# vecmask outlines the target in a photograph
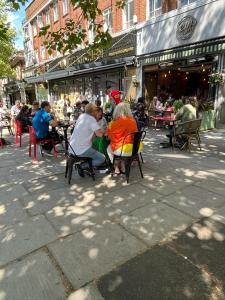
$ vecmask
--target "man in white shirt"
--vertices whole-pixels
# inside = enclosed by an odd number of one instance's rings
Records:
[[[12,105],[11,112],[12,117],[14,117],[18,115],[21,109],[21,105],[19,100],[17,100],[16,99],[15,104],[13,107]]]
[[[95,150],[92,146],[92,140],[94,136],[102,137],[104,135],[103,131],[99,125],[96,120],[97,112],[97,105],[90,103],[86,105],[84,114],[80,115],[77,121],[72,135],[70,140],[70,144],[73,149],[73,151],[70,147],[69,151],[72,155],[75,152],[76,155],[82,157],[88,157],[92,158],[92,163],[93,167],[97,167],[101,165],[105,162],[105,156],[101,153]],[[84,162],[81,166],[82,170],[88,167]],[[82,176],[82,172],[78,173]]]

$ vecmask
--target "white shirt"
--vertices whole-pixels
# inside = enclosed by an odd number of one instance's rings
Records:
[[[72,135],[70,140],[70,144],[72,147],[76,155],[81,155],[87,150],[92,147],[92,139],[95,132],[101,128],[94,117],[85,113],[81,115],[80,115],[77,121]],[[69,146],[69,153],[74,154],[71,148]]]
[[[14,115],[18,115],[20,111],[20,108],[16,107],[16,105],[12,106],[11,110],[11,114]]]

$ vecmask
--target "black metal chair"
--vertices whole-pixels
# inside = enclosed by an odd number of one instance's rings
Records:
[[[196,139],[198,143],[198,147],[199,147],[201,151],[201,142],[199,133],[202,119],[195,119],[193,120],[175,124],[174,128],[173,129],[173,133],[172,146],[174,149],[174,145],[177,137],[179,136],[184,138],[185,139],[185,143],[184,144],[180,149],[182,150],[186,148],[187,149],[190,151],[191,147],[191,141],[194,139]]]
[[[142,179],[143,178],[143,174],[140,161],[139,154],[139,150],[141,142],[143,141],[146,134],[146,131],[138,131],[140,132],[131,133],[126,136],[123,141],[123,145],[122,146],[120,155],[114,155],[113,158],[113,166],[116,161],[121,160],[125,162],[125,166],[126,172],[125,172],[127,183],[129,183],[130,170],[132,162],[135,161],[139,162],[138,163],[138,165],[141,175]],[[129,156],[124,156],[123,153],[123,149],[125,145],[125,143],[128,137],[131,137],[129,136],[133,136],[133,143],[132,154]]]
[[[78,169],[82,163],[86,163],[89,165],[89,169],[84,171],[88,171],[88,175],[92,177],[93,181],[95,181],[95,175],[92,164],[92,158],[86,157],[81,157],[76,155],[72,147],[68,142],[68,146],[72,149],[73,153],[74,154],[68,153],[67,154],[66,167],[65,174],[65,178],[69,177],[68,178],[68,184],[70,184],[72,176],[73,170],[74,165],[77,170],[79,170]]]

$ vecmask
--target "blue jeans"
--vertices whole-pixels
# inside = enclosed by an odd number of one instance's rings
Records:
[[[97,151],[93,148],[92,147],[90,148],[80,155],[77,156],[84,157],[88,157],[92,158],[92,164],[93,168],[97,167],[101,165],[105,162],[105,156],[101,153]],[[81,164],[81,168],[84,169],[88,168],[90,166],[86,163],[82,163],[84,164]]]

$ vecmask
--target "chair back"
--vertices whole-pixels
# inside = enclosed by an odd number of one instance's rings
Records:
[[[132,133],[134,137],[133,139],[133,143],[132,156],[137,155],[140,147],[140,143],[144,140],[146,133],[146,131],[141,131],[133,133]]]
[[[182,125],[184,133],[189,134],[198,132],[200,128],[202,119],[196,119],[194,120],[193,120],[182,123]]]
[[[29,125],[28,124],[29,132],[30,143],[36,143],[35,129],[31,126]]]
[[[16,135],[21,135],[22,133],[22,125],[21,121],[17,120],[16,119],[15,126],[15,131]]]

